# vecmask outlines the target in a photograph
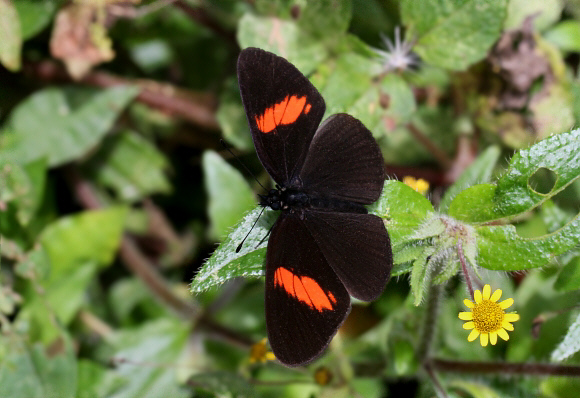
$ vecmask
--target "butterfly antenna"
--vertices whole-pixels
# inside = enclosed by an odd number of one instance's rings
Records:
[[[239,158],[229,147],[226,142],[222,139],[220,139],[220,142],[225,149],[242,165],[245,169],[256,181],[265,191],[268,191],[260,182],[257,178],[249,169]]]
[[[257,223],[263,213],[265,209],[265,207],[263,207],[262,210],[254,223],[249,231],[240,244],[238,245],[236,249],[236,253],[238,253],[241,249],[245,241],[248,237],[251,232]],[[261,241],[260,244],[262,243]]]
[[[256,248],[262,244],[268,237],[269,236],[274,225],[272,225],[268,231],[267,233],[256,246]]]

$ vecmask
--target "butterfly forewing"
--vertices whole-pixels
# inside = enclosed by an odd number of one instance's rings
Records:
[[[320,127],[313,138],[300,175],[304,191],[318,194],[329,197],[365,204],[369,204],[377,200],[383,188],[385,177],[385,169],[383,157],[377,144],[369,130],[358,120],[348,114],[336,114],[327,119]]]
[[[305,76],[295,67],[283,58],[256,48],[246,48],[240,55],[238,62],[238,76],[241,95],[257,153],[264,167],[275,181],[280,184],[287,184],[300,170],[312,139],[325,111],[325,104],[323,98]]]
[[[291,214],[282,214],[274,225],[268,243],[266,271],[266,320],[269,341],[275,355],[283,363],[290,366],[296,366],[309,362],[321,353],[328,344],[350,311],[350,297],[342,283],[329,265],[305,224],[300,218]]]

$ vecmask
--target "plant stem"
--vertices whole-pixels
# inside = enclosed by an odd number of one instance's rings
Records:
[[[516,363],[494,362],[475,362],[459,361],[440,359],[430,359],[430,365],[436,370],[444,372],[490,374],[532,375],[545,376],[571,376],[580,377],[580,366],[552,364],[553,363]]]
[[[422,332],[419,345],[417,351],[417,357],[420,363],[425,363],[429,356],[436,331],[437,318],[439,313],[440,303],[443,289],[441,285],[432,284],[432,279],[429,281],[430,285],[426,306]]]
[[[470,276],[468,270],[462,246],[462,244],[461,240],[458,240],[457,246],[457,250],[458,256],[464,276],[468,290],[470,296],[473,301],[474,298],[474,291]]]

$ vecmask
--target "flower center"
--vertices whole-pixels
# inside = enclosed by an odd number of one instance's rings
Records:
[[[498,303],[488,300],[484,300],[480,303],[475,305],[475,306],[472,310],[474,324],[476,329],[482,333],[489,333],[501,329],[504,316],[504,312],[501,308]]]

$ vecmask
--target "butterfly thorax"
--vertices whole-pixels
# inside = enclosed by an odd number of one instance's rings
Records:
[[[367,212],[366,208],[362,205],[354,202],[325,197],[315,193],[306,192],[299,188],[290,188],[277,186],[277,189],[273,189],[269,191],[268,195],[259,195],[261,200],[260,205],[264,207],[269,207],[274,210],[280,210],[295,213],[303,214],[304,210],[310,209],[323,210],[330,210],[340,212],[344,212],[366,214]]]

